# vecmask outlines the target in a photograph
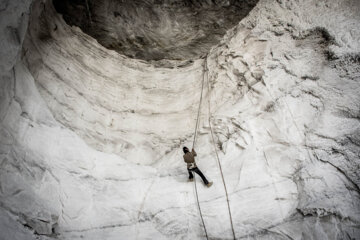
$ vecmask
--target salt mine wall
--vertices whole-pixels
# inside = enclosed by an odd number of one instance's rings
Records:
[[[360,226],[360,1],[353,0],[204,1],[168,0],[105,1],[1,0],[0,9],[0,239],[263,239],[360,239]],[[195,144],[197,166],[214,185],[207,187],[196,174],[195,182],[190,182],[183,156],[183,146],[192,147],[195,132],[197,137]]]

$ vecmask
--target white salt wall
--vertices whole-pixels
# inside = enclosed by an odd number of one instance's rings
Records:
[[[48,1],[37,1],[33,3],[28,34],[22,45],[26,26],[30,1],[1,1],[1,31],[12,28],[19,40],[2,35],[1,61],[0,142],[0,239],[205,239],[196,204],[193,184],[188,182],[181,149],[184,144],[191,146],[201,85],[203,59],[186,66],[180,67],[181,63],[169,62],[174,68],[157,68],[143,61],[132,60],[104,48],[77,28],[67,26]],[[359,163],[360,147],[359,43],[360,3],[356,1],[294,1],[260,1],[253,11],[225,36],[223,41],[211,50],[208,57],[212,119],[228,190],[237,239],[357,239],[360,235]],[[211,239],[232,239],[224,192],[206,119],[209,93],[205,91],[197,150],[199,167],[215,184],[209,189],[199,184],[199,195],[206,225]]]

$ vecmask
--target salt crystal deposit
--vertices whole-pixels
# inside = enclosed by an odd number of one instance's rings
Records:
[[[356,0],[198,1],[176,0],[99,1],[1,0],[0,6],[0,240],[37,239],[110,239],[206,239],[195,193],[194,183],[189,182],[182,147],[192,147],[202,86],[204,82],[197,141],[195,145],[197,165],[214,185],[208,189],[196,175],[199,204],[209,239],[251,239],[360,239],[360,2]],[[228,193],[231,219],[216,153],[219,157]],[[211,128],[214,132],[215,144],[211,137]],[[234,227],[233,235],[230,219]]]

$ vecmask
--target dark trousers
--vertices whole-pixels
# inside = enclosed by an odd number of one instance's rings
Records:
[[[196,167],[195,168],[189,169],[188,170],[189,175],[189,179],[192,179],[194,177],[192,171],[193,171],[199,175],[202,179],[205,185],[206,183],[206,186],[209,182],[208,181],[201,171]]]

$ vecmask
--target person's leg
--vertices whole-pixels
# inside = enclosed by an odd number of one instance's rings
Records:
[[[189,179],[193,179],[193,175],[190,169],[188,169],[189,177]]]
[[[207,185],[209,182],[208,181],[201,171],[197,168],[196,167],[193,171],[197,173],[202,179],[205,185]]]

